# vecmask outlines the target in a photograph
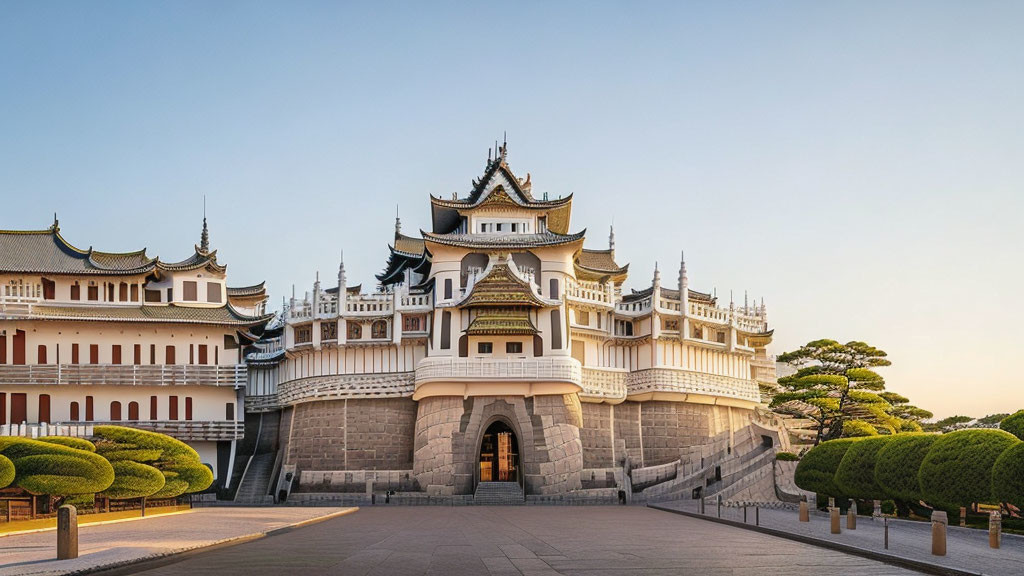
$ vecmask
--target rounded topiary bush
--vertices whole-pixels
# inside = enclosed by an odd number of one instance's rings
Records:
[[[200,457],[195,450],[183,442],[167,435],[148,431],[124,427],[104,425],[94,427],[94,434],[97,446],[97,450],[101,453],[108,453],[117,450],[160,450],[159,462],[170,464],[200,464]]]
[[[94,430],[98,452],[114,462],[122,462],[145,463],[162,474],[163,481],[157,489],[144,495],[157,499],[173,498],[185,493],[203,491],[213,483],[213,475],[209,468],[201,463],[198,453],[185,443],[166,435],[147,431],[117,426],[96,426]]]
[[[834,481],[835,474],[843,457],[850,446],[862,440],[861,438],[844,438],[824,442],[814,447],[805,454],[797,466],[794,477],[796,485],[804,490],[818,493],[833,497],[841,497],[841,491]]]
[[[893,436],[879,451],[875,459],[875,481],[888,497],[905,501],[915,501],[924,499],[918,479],[918,475],[921,464],[934,442],[940,437],[935,434],[912,433]]]
[[[1021,441],[1009,433],[1001,430],[983,429],[967,429],[944,434],[935,441],[922,462],[918,477],[924,499],[933,504],[955,506],[966,506],[976,502],[993,502],[992,485],[992,473],[995,462],[1003,452]]]
[[[4,488],[11,484],[15,478],[15,470],[13,462],[5,456],[0,455],[0,488]]]
[[[114,471],[114,482],[105,490],[102,495],[113,500],[128,499],[146,497],[154,494],[163,488],[165,481],[163,473],[158,469],[148,465],[128,460],[120,460],[112,463]]]
[[[14,485],[35,494],[46,494],[57,496],[100,492],[110,486],[114,478],[114,472],[110,462],[95,453],[68,447],[64,445],[23,438],[0,438],[0,453],[10,459],[14,466],[15,472]]]
[[[996,501],[1009,503],[1019,508],[1024,508],[1024,441],[1010,447],[999,456],[995,462],[992,473],[992,493]]]
[[[877,455],[895,436],[871,436],[863,439],[851,445],[845,453],[835,474],[834,481],[837,486],[844,495],[849,497],[868,500],[881,499],[885,496],[885,490],[875,481],[875,471]]]
[[[93,443],[85,439],[75,437],[59,436],[48,436],[38,438],[39,441],[61,445],[90,452],[95,452],[96,448]]]
[[[1021,410],[1003,419],[1000,423],[1000,429],[1001,429],[1012,434],[1021,440],[1024,440],[1024,410]]]

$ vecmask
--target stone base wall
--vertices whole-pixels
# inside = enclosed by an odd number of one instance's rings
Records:
[[[420,486],[432,495],[472,494],[478,480],[479,453],[483,435],[489,426],[496,421],[503,421],[515,431],[519,452],[525,494],[555,494],[580,489],[580,473],[583,467],[582,447],[578,424],[581,419],[581,408],[576,399],[559,396],[541,396],[530,398],[506,396],[469,397],[429,397],[420,401],[416,425],[415,459],[413,469]]]
[[[288,426],[282,426],[282,434],[289,434],[284,463],[296,465],[299,471],[406,470],[413,468],[413,443],[417,405],[409,398],[384,399],[333,400],[304,403],[294,405]]]

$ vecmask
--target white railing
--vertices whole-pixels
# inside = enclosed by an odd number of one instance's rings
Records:
[[[0,384],[51,385],[86,384],[172,386],[181,385],[231,386],[237,388],[245,386],[247,378],[246,366],[241,364],[221,366],[197,365],[130,365],[96,364],[79,365],[71,364],[38,364],[34,365],[0,365]]]
[[[579,385],[582,379],[580,362],[572,358],[561,357],[557,358],[511,359],[455,358],[425,358],[416,367],[416,381],[417,385],[427,381],[440,380],[522,380],[565,381]]]
[[[626,378],[629,396],[655,392],[688,393],[734,398],[756,402],[760,402],[760,391],[756,381],[710,374],[674,368],[653,368],[628,373]]]
[[[720,324],[729,324],[729,310],[723,309],[697,302],[690,301],[689,304],[689,316],[709,321]]]
[[[641,300],[630,302],[620,302],[617,306],[617,311],[622,313],[633,314],[639,314],[650,310],[651,306],[651,298],[648,297]]]
[[[400,299],[400,308],[429,308],[431,305],[431,298],[429,294],[420,294],[418,295],[403,295]]]
[[[597,368],[585,367],[582,371],[582,390],[579,394],[585,397],[597,398],[620,401],[625,399],[627,392],[626,380],[628,371],[624,369],[608,368]]]
[[[157,420],[121,420],[119,421],[103,421],[56,423],[13,424],[0,426],[0,436],[12,436],[33,438],[56,435],[63,436],[88,437],[93,435],[94,425],[117,425],[163,433],[181,440],[234,440],[242,438],[244,431],[243,421]]]
[[[578,283],[569,285],[566,292],[567,297],[571,299],[575,299],[587,302],[593,302],[611,306],[612,302],[609,292],[604,286],[596,283],[583,283]]]

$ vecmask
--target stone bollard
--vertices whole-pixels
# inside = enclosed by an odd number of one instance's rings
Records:
[[[960,507],[960,512],[959,527],[966,527],[966,523],[967,509],[966,507]]]
[[[1000,548],[1001,540],[1001,513],[998,509],[990,513],[989,530],[989,544],[991,548],[996,549]]]
[[[933,511],[931,519],[932,521],[932,554],[938,556],[946,556],[946,534],[948,522],[947,512],[943,511]]]
[[[57,560],[74,559],[78,557],[78,535],[77,512],[76,508],[72,505],[63,505],[58,509],[57,534]]]
[[[848,509],[847,518],[847,529],[852,530],[856,530],[857,516],[857,506],[856,501],[851,501],[850,505]]]
[[[717,501],[717,514],[718,518],[722,518],[722,507],[723,503],[722,496],[718,494]]]
[[[705,501],[703,497],[701,497],[699,501],[699,511],[701,515],[705,514]]]
[[[806,497],[802,497],[799,506],[799,522],[809,522],[809,506]]]
[[[829,508],[830,516],[831,534],[841,534],[840,519],[840,511],[838,507],[833,507]]]
[[[872,516],[875,518],[882,516],[881,504],[881,500],[873,500],[873,509]]]
[[[829,497],[828,502],[828,508],[832,508],[835,507],[835,498],[833,497]]]

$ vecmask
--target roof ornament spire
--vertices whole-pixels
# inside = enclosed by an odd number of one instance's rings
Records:
[[[209,237],[206,214],[206,198],[204,194],[203,201],[203,226],[201,234],[200,251],[203,253],[209,253],[210,249],[209,241]]]
[[[748,294],[747,290],[744,290],[744,314],[747,314],[749,311],[749,307]]]
[[[615,239],[614,226],[613,222],[610,226],[609,239],[609,249],[614,255],[615,247]]]
[[[396,208],[395,229],[395,233],[396,239],[400,235],[401,231],[401,223],[399,213],[399,206],[396,202]]]
[[[342,249],[340,256],[340,260],[338,274],[338,278],[339,300],[343,300],[345,295],[346,287],[346,275],[344,263],[344,255]]]
[[[655,263],[653,281],[653,285],[656,287],[660,286],[661,281],[661,277],[659,268],[657,260]]]
[[[500,159],[505,162],[507,155],[507,130],[503,134],[503,142],[500,148]]]

